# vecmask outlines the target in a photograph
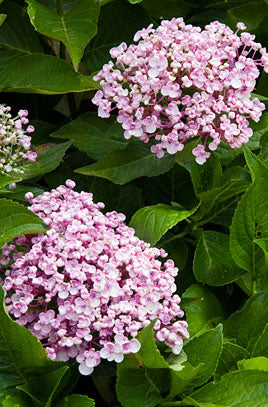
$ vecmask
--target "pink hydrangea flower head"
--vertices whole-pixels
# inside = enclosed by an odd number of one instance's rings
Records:
[[[108,118],[113,109],[118,108],[118,122],[122,124],[125,139],[135,137],[146,143],[152,141],[151,151],[161,158],[165,153],[172,154],[182,150],[185,144],[198,137],[203,148],[199,147],[193,151],[199,164],[203,164],[210,155],[209,150],[214,151],[223,140],[233,148],[237,148],[248,141],[250,135],[248,118],[258,122],[265,107],[257,98],[251,98],[259,73],[259,67],[263,67],[265,72],[268,72],[268,55],[265,48],[255,41],[255,36],[245,32],[239,33],[247,28],[242,22],[237,24],[237,31],[233,32],[229,27],[216,21],[208,25],[203,29],[185,24],[182,18],[174,18],[169,21],[164,20],[156,30],[152,25],[135,33],[134,40],[137,44],[128,46],[124,43],[112,49],[110,53],[115,62],[109,61],[93,79],[100,81],[102,89],[97,92],[91,101],[98,106],[99,117]]]
[[[94,203],[92,194],[85,192],[78,193],[73,190],[75,183],[68,179],[65,185],[34,198],[31,192],[26,194],[26,198],[31,204],[30,209],[40,217],[50,228],[46,234],[20,236],[2,247],[2,255],[0,259],[3,285],[6,295],[5,299],[7,311],[18,323],[27,327],[42,343],[52,360],[66,361],[74,357],[79,364],[79,372],[84,375],[90,374],[102,359],[119,363],[123,360],[125,354],[138,352],[141,346],[136,336],[141,329],[157,318],[154,328],[156,338],[170,346],[175,354],[179,353],[183,344],[183,340],[189,337],[186,322],[181,319],[185,313],[180,309],[180,298],[176,293],[175,278],[178,272],[172,260],[163,260],[168,255],[164,250],[153,247],[136,237],[133,229],[124,224],[125,216],[114,211],[103,214],[104,203]]]
[[[15,118],[10,115],[11,108],[0,103],[0,139],[1,143],[0,152],[0,172],[9,174],[13,173],[15,176],[23,173],[21,165],[27,160],[32,162],[36,160],[37,155],[31,148],[31,137],[27,135],[35,131],[34,126],[30,125],[25,129],[22,127],[28,123],[27,115],[28,117],[28,110],[20,110]]]

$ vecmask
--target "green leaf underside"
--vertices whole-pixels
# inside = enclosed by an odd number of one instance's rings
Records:
[[[136,178],[147,176],[147,177],[160,175],[168,171],[173,165],[174,161],[174,157],[167,155],[159,160],[154,154],[152,154],[149,147],[140,142],[133,142],[128,145],[126,149],[122,150],[115,150],[95,163],[91,165],[74,170],[77,173],[105,178],[117,184],[122,185]]]
[[[86,46],[90,40],[97,32],[97,22],[99,11],[99,4],[98,0],[81,0],[69,2],[67,11],[63,10],[62,16],[54,10],[46,6],[35,0],[27,0],[28,6],[27,10],[32,23],[38,32],[47,36],[63,42],[67,48],[69,52],[74,66],[77,67],[83,55]]]
[[[201,235],[196,249],[193,266],[195,276],[198,282],[200,282],[215,286],[225,285],[236,280],[244,271],[237,266],[231,256],[229,246],[229,236],[219,232],[211,231],[204,231]]]
[[[42,219],[40,218],[24,206],[9,200],[0,199],[0,210],[1,214],[0,225],[0,248],[3,244],[20,235],[29,233],[37,233],[41,232],[45,233],[48,229],[43,223]]]
[[[99,118],[96,113],[88,112],[78,117],[78,118],[63,126],[55,132],[51,134],[51,137],[68,139],[72,140],[75,147],[81,151],[85,152],[92,158],[96,160],[102,158],[113,150],[116,149],[123,149],[127,147],[127,141],[124,139],[122,126],[112,117],[105,119]]]
[[[173,227],[179,222],[185,219],[193,213],[196,209],[189,210],[177,209],[174,207],[163,204],[159,204],[153,206],[141,208],[134,214],[130,222],[130,226],[134,228],[137,236],[141,239],[154,245],[156,244],[167,231],[169,229]]]

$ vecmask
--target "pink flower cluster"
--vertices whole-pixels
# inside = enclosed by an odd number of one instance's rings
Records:
[[[252,134],[248,119],[258,121],[265,107],[257,98],[250,98],[259,74],[259,65],[268,73],[268,55],[265,48],[254,41],[255,36],[245,32],[238,36],[238,31],[247,29],[243,23],[238,23],[235,34],[227,25],[214,21],[203,29],[185,24],[182,18],[174,18],[170,21],[162,21],[160,26],[155,30],[152,25],[136,33],[134,39],[138,45],[131,44],[128,48],[125,43],[110,50],[111,57],[116,59],[115,63],[111,61],[103,66],[102,70],[93,78],[102,85],[102,91],[98,91],[92,100],[98,107],[98,116],[105,118],[109,117],[112,110],[118,108],[118,122],[122,124],[125,139],[135,137],[146,143],[153,138],[151,150],[160,159],[165,153],[174,154],[183,149],[185,144],[190,140],[196,139],[198,144],[192,151],[198,163],[203,164],[210,155],[210,151],[216,150],[221,141],[225,140],[232,148],[239,148],[242,144],[247,142]]]
[[[100,210],[104,208],[104,203],[93,203],[91,193],[73,191],[74,181],[66,180],[67,187],[63,186],[34,198],[30,192],[25,197],[32,203],[31,208],[51,229],[46,234],[24,235],[3,246],[0,261],[2,268],[2,281],[6,294],[5,300],[8,313],[21,324],[26,326],[41,341],[51,359],[62,361],[66,361],[70,358],[77,358],[80,374],[89,375],[102,359],[119,362],[123,360],[125,354],[139,352],[140,344],[136,337],[139,331],[157,317],[154,328],[156,338],[172,348],[173,353],[177,354],[181,351],[184,339],[188,339],[187,323],[180,319],[184,314],[179,305],[181,299],[176,293],[175,278],[178,272],[172,260],[167,260],[163,263],[158,258],[164,258],[168,255],[164,250],[152,247],[134,235],[134,230],[124,224],[125,216],[114,211],[103,214]]]
[[[28,110],[20,110],[17,116],[13,118],[10,113],[11,109],[10,107],[0,104],[0,171],[7,174],[14,173],[15,176],[24,172],[20,167],[24,159],[32,162],[36,161],[37,153],[31,150],[31,137],[27,135],[35,130],[32,125],[27,126],[26,130],[24,130],[23,126],[28,124],[29,120],[27,118],[28,114]]]

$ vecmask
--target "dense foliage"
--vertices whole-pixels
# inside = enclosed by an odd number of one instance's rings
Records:
[[[25,0],[0,0],[0,198],[0,244],[1,248],[0,296],[0,406],[5,407],[91,407],[95,406],[126,407],[188,406],[203,407],[264,407],[268,405],[268,140],[268,114],[263,111],[268,99],[265,49],[268,36],[268,5],[266,0]],[[194,26],[183,37],[184,47],[178,46],[176,63],[188,64],[180,78],[174,64],[171,77],[165,61],[172,56],[156,51],[143,62],[150,81],[137,75],[135,54],[150,46],[142,36],[152,35],[156,45],[163,31],[149,31],[174,17]],[[197,72],[198,57],[187,60],[180,52],[191,53],[194,42],[207,51],[203,55],[212,71]],[[237,45],[234,57],[226,51],[221,69],[220,37],[213,34],[221,26],[213,21],[227,24],[220,36]],[[240,37],[245,49],[234,34],[238,22],[257,38]],[[109,49],[122,70],[110,63]],[[234,75],[231,59],[240,58]],[[248,55],[243,54],[248,44],[256,44]],[[207,115],[208,122],[199,122],[200,112]],[[242,76],[243,64],[248,66],[247,75]],[[132,47],[134,35],[140,45]],[[213,113],[205,106],[209,98]],[[215,46],[213,57],[207,53]],[[139,97],[129,97],[132,90]],[[175,126],[182,116],[181,127]],[[206,37],[209,24],[212,32]],[[174,103],[183,100],[180,108]],[[195,128],[203,126],[199,134]]]

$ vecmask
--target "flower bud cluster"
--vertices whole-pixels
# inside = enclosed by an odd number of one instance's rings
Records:
[[[126,354],[139,352],[140,344],[136,337],[139,331],[157,317],[154,328],[156,338],[169,346],[176,355],[181,352],[183,340],[188,338],[187,323],[180,319],[184,314],[179,305],[181,299],[176,293],[175,278],[178,272],[172,260],[160,261],[168,255],[164,250],[153,247],[136,237],[133,229],[124,224],[125,216],[114,211],[103,214],[104,203],[93,203],[91,193],[72,191],[76,183],[67,179],[66,184],[33,199],[32,193],[27,193],[26,197],[32,204],[30,209],[40,217],[50,228],[47,234],[24,235],[3,246],[0,261],[2,268],[2,281],[6,294],[5,298],[7,311],[18,323],[27,327],[42,343],[51,359],[65,362],[70,358],[77,358],[80,374],[89,375],[102,359],[121,362]]]
[[[258,121],[265,107],[257,98],[251,98],[251,93],[254,89],[259,72],[258,65],[268,72],[268,55],[265,48],[254,41],[255,36],[245,32],[238,35],[239,30],[246,30],[244,23],[238,23],[235,33],[229,27],[216,21],[206,26],[204,30],[199,27],[185,24],[182,18],[174,18],[169,21],[162,21],[160,26],[155,30],[152,25],[135,33],[134,40],[138,45],[131,44],[129,47],[124,43],[110,50],[111,57],[116,59],[115,63],[111,61],[103,66],[102,70],[93,78],[102,85],[102,90],[98,91],[92,100],[98,107],[98,116],[108,118],[113,109],[118,108],[118,122],[122,124],[125,139],[135,137],[146,143],[151,139],[154,143],[150,150],[160,158],[166,153],[174,154],[182,150],[189,140],[198,139],[197,145],[192,151],[198,163],[203,164],[210,155],[210,151],[215,151],[223,139],[233,148],[239,148],[242,144],[247,142],[252,134],[248,119]]]
[[[24,173],[20,166],[25,159],[31,162],[36,161],[37,153],[31,150],[31,137],[27,134],[34,132],[35,128],[31,125],[27,125],[26,131],[23,126],[28,124],[29,120],[27,118],[28,114],[28,110],[20,110],[15,118],[10,115],[11,108],[10,107],[0,104],[0,172],[7,174],[13,173],[17,175]]]

